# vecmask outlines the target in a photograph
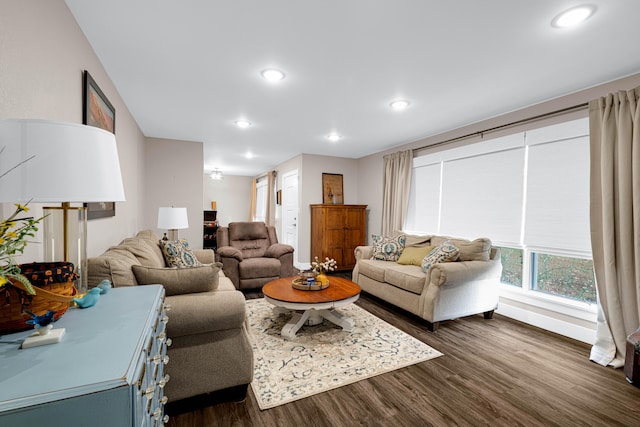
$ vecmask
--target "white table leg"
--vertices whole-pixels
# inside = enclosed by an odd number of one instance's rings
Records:
[[[322,317],[339,326],[343,328],[343,330],[350,331],[352,330],[355,324],[353,319],[342,314],[334,309],[329,310],[319,310],[318,312]]]
[[[295,335],[299,329],[300,329],[310,316],[310,310],[300,313],[296,312],[292,313],[292,316],[288,323],[282,328],[281,332],[281,336],[286,339],[292,340],[295,339]]]

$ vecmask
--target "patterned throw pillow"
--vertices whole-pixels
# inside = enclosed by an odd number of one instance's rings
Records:
[[[190,248],[188,242],[185,240],[176,241],[160,240],[159,243],[163,253],[167,267],[187,267],[200,266],[201,264],[197,259]]]
[[[459,253],[459,249],[454,246],[448,239],[439,245],[434,248],[430,253],[426,255],[422,261],[422,270],[426,273],[433,264],[444,262],[455,261],[458,257]]]
[[[404,248],[406,236],[402,234],[390,237],[384,236],[372,235],[374,246],[372,259],[386,261],[397,261],[399,258]]]

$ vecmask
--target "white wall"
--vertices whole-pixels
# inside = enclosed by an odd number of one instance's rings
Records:
[[[211,210],[211,202],[216,200],[217,206],[217,216],[220,226],[226,226],[231,222],[248,221],[250,213],[251,187],[251,177],[243,176],[239,176],[225,175],[223,180],[212,180],[208,174],[204,174],[202,180],[204,184],[204,196],[201,202],[202,210]]]
[[[299,246],[298,251],[298,259],[301,264],[310,263],[311,257],[310,248],[311,242],[310,205],[322,203],[322,173],[343,174],[343,191],[345,204],[358,204],[358,161],[353,159],[307,154],[303,154],[300,172],[299,171],[300,211],[298,217]]]
[[[158,207],[187,207],[189,229],[178,230],[180,239],[187,239],[192,248],[202,248],[202,225],[203,221],[202,202],[203,192],[202,171],[204,159],[203,154],[203,143],[197,142],[151,138],[147,138],[144,144],[144,156],[146,164],[144,202],[144,215],[141,224],[141,228],[154,230],[160,236],[168,230],[157,228]]]
[[[88,221],[88,256],[94,256],[139,230],[139,222],[144,208],[140,201],[142,192],[144,168],[143,148],[144,138],[140,130],[63,0],[42,0],[22,1],[0,0],[0,119],[15,118],[32,118],[82,123],[82,71],[87,69],[116,109],[116,137],[125,191],[126,202],[117,203],[115,217]],[[29,245],[20,262],[43,261],[43,245]],[[42,212],[41,206],[33,205],[32,213],[39,216]],[[0,213],[6,215],[12,209],[10,205],[4,207]],[[52,174],[56,167],[69,167],[70,165],[52,165]]]

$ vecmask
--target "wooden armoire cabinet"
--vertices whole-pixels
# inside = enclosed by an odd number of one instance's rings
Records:
[[[312,204],[311,209],[311,261],[317,256],[321,261],[328,257],[336,260],[338,270],[354,269],[355,263],[354,248],[366,244],[366,205],[328,204]]]

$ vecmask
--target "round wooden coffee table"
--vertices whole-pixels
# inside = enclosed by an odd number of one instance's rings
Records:
[[[294,289],[291,285],[295,277],[280,278],[267,283],[263,286],[262,291],[266,301],[274,305],[274,312],[278,314],[292,313],[291,320],[282,328],[281,335],[287,339],[294,339],[297,332],[304,324],[315,325],[322,323],[324,318],[348,331],[355,325],[352,319],[340,313],[336,309],[350,304],[356,301],[359,297],[361,290],[360,286],[347,279],[329,276],[329,287],[323,290],[307,291]]]

